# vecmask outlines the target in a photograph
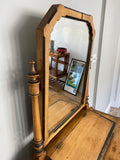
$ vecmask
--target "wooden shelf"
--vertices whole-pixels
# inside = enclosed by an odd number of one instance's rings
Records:
[[[51,62],[49,68],[49,77],[55,79],[56,83],[55,84],[55,88],[57,91],[57,85],[58,79],[66,76],[67,75],[67,71],[69,63],[69,55],[71,54],[67,53],[62,54],[60,53],[51,53],[50,51],[49,55],[51,58]],[[63,66],[63,71],[60,71],[58,68],[58,64],[62,64]],[[53,68],[52,64],[53,60],[55,63],[55,68]],[[65,59],[63,60],[59,59],[61,58]]]
[[[49,77],[56,79],[57,78],[60,78],[67,76],[67,73],[62,72],[64,71],[58,70],[57,71],[57,77],[56,76],[55,72],[55,68],[51,68],[50,70],[49,68]]]
[[[60,57],[65,57],[67,55],[68,57],[70,53],[66,53],[60,54],[62,53],[55,53],[51,52],[48,54],[52,57],[56,57],[55,58],[57,57],[62,58]]]

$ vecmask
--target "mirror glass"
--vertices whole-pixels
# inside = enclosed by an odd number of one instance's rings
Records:
[[[51,38],[49,48],[50,52],[49,53],[49,96],[48,117],[48,126],[49,134],[56,131],[62,125],[80,108],[81,104],[82,93],[84,77],[84,72],[86,64],[87,54],[88,50],[89,38],[88,28],[86,24],[84,22],[62,17],[55,25],[51,34]]]

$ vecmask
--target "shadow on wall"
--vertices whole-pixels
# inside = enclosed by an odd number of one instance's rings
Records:
[[[20,150],[14,159],[16,160],[23,159],[21,160],[31,159],[29,158],[25,158],[30,154],[31,156],[31,143],[28,143],[32,140],[28,138],[27,138],[33,130],[32,123],[32,109],[31,100],[30,96],[28,96],[28,80],[27,74],[31,71],[31,67],[29,62],[32,60],[36,60],[36,29],[41,20],[41,18],[40,17],[36,17],[24,15],[22,15],[18,21],[17,25],[13,28],[11,35],[11,39],[12,53],[13,53],[12,57],[17,61],[16,64],[18,68],[17,73],[18,71],[18,76],[15,80],[14,87],[18,87],[18,83],[20,83],[19,87],[17,90],[17,96],[14,101],[16,101],[13,103],[16,103],[14,110],[15,114],[14,118],[16,118],[15,124],[16,130],[18,137],[17,138],[17,143],[19,147],[18,151]],[[13,90],[17,89],[12,87],[12,91]],[[26,141],[25,143],[23,142]]]
[[[36,29],[41,20],[41,18],[34,17],[30,17],[26,16],[24,19],[23,24],[19,30],[18,34],[19,36],[19,43],[18,41],[20,48],[21,61],[22,67],[22,71],[24,76],[23,80],[25,91],[25,96],[26,110],[26,114],[25,116],[27,117],[28,131],[30,132],[32,128],[31,126],[32,122],[32,110],[31,99],[29,95],[28,97],[28,85],[27,83],[29,79],[26,75],[31,71],[31,67],[30,62],[31,60],[35,60],[36,62]]]
[[[32,142],[29,143],[23,148],[18,152],[18,155],[17,153],[13,160],[32,160]]]

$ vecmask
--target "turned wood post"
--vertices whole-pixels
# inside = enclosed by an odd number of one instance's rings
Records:
[[[32,106],[33,122],[34,137],[33,144],[33,159],[36,160],[44,160],[46,156],[46,152],[44,151],[43,140],[42,132],[41,127],[40,115],[39,102],[39,95],[40,93],[39,88],[40,84],[39,80],[36,79],[40,76],[39,75],[35,70],[35,66],[34,68],[35,61],[32,61],[31,64],[31,73],[28,74],[28,78],[29,77],[32,79],[28,82],[29,86],[29,93],[31,97],[32,101]]]

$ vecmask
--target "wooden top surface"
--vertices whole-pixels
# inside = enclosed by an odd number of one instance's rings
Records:
[[[114,125],[114,121],[110,121],[113,120],[118,123],[117,124],[114,129],[115,133],[113,138],[110,144],[109,148],[105,157],[105,160],[120,160],[120,138],[117,136],[120,135],[120,119],[110,116],[103,114],[106,118],[102,116],[94,111],[83,109],[75,118],[71,120],[71,121],[49,144],[46,148],[47,154],[53,160],[97,160],[100,155],[106,140],[108,138],[112,128]],[[109,118],[112,120],[108,120],[107,118]]]
[[[50,51],[49,56],[53,57],[57,57],[58,58],[67,56],[71,53],[55,53],[51,52]]]
[[[107,152],[105,158],[105,160],[120,160],[120,118],[119,118],[112,116],[111,116],[107,114],[102,113],[98,112],[102,115],[105,116],[105,117],[110,119],[116,123],[114,130],[114,135],[110,144]]]

